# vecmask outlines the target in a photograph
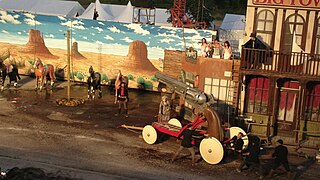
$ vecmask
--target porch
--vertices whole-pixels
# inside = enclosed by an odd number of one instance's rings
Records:
[[[240,67],[242,72],[246,74],[257,74],[254,72],[259,72],[258,74],[267,76],[269,75],[281,77],[304,77],[314,79],[314,78],[318,79],[320,75],[320,54],[312,54],[300,52],[288,52],[288,53],[266,49],[254,49],[242,48],[241,59],[241,63]]]

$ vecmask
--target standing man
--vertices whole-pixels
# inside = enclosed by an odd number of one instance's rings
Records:
[[[274,174],[275,170],[279,168],[282,165],[285,169],[287,173],[289,180],[291,176],[291,174],[290,169],[288,161],[288,151],[287,147],[283,146],[283,141],[284,140],[280,139],[276,141],[277,143],[277,145],[273,154],[272,155],[275,159],[274,158],[274,163],[271,170],[269,174],[269,177],[272,177]]]
[[[189,127],[185,129],[179,134],[178,139],[180,139],[183,135],[183,138],[181,144],[181,145],[178,150],[174,155],[171,161],[171,162],[175,161],[178,156],[183,149],[186,148],[188,149],[191,154],[192,160],[192,165],[194,165],[196,161],[195,160],[195,151],[192,142],[192,136],[199,136],[203,137],[208,135],[205,134],[205,135],[197,133],[195,130],[195,127],[197,127],[195,124],[191,123]],[[204,117],[202,113],[199,118],[199,120],[203,120],[205,119],[205,115]],[[195,122],[196,124],[196,121]]]
[[[128,117],[128,103],[129,99],[128,95],[128,91],[127,87],[124,82],[121,82],[120,85],[119,89],[117,91],[117,101],[119,105],[118,110],[118,114],[115,115],[117,115],[121,114],[122,105],[124,107],[125,111],[125,117]]]
[[[246,63],[247,67],[254,68],[260,68],[263,62],[263,58],[267,55],[265,51],[258,51],[258,49],[268,49],[268,47],[261,42],[256,36],[256,33],[251,33],[250,36],[250,40],[244,44],[244,47],[248,49],[252,49],[254,50],[247,51],[246,57],[247,57]]]
[[[243,160],[237,169],[236,168],[237,172],[241,172],[243,167],[246,165],[247,166],[251,169],[255,168],[259,170],[259,175],[260,175],[259,179],[264,179],[262,166],[260,166],[259,153],[260,155],[260,143],[258,138],[254,136],[253,136],[251,141],[251,137],[249,140],[250,143],[247,149],[247,152],[242,154],[244,156]]]

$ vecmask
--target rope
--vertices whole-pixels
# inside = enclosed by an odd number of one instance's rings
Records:
[[[201,18],[201,22],[203,22],[203,18],[204,10],[204,0],[202,0],[202,7],[201,5],[202,9],[202,11],[201,14],[202,12]]]
[[[127,127],[121,127],[127,129],[129,131],[130,131],[134,133],[141,134],[140,130],[139,132],[131,129]]]
[[[202,0],[198,0],[198,5],[197,16],[196,21],[200,20],[199,19],[200,7],[200,1]]]

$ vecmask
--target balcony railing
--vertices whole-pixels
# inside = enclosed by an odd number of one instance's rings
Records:
[[[311,54],[300,52],[283,53],[278,51],[270,50],[254,49],[242,48],[241,59],[241,70],[257,70],[269,72],[280,73],[294,74],[299,75],[316,76],[320,76],[320,55]]]

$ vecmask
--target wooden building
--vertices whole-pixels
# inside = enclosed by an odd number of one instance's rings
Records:
[[[238,113],[250,117],[255,122],[247,122],[252,131],[258,133],[262,133],[267,137],[279,136],[286,139],[288,143],[294,143],[307,146],[315,147],[319,145],[320,135],[320,13],[320,2],[317,0],[248,0],[248,4],[246,18],[246,40],[249,40],[249,36],[252,32],[256,32],[258,38],[270,47],[263,49],[242,48],[240,71],[239,101],[237,106],[242,108]]]
[[[180,51],[167,50],[165,51],[164,66],[164,73],[174,78],[181,80],[190,86],[196,88],[214,96],[215,100],[214,108],[218,111],[224,122],[228,121],[232,122],[234,119],[234,114],[237,100],[238,96],[237,89],[239,74],[240,60],[229,60],[219,59],[200,57],[194,56],[193,58],[189,58],[188,53]],[[191,120],[193,107],[186,102],[180,101],[180,105],[184,104],[185,110],[185,118]]]

